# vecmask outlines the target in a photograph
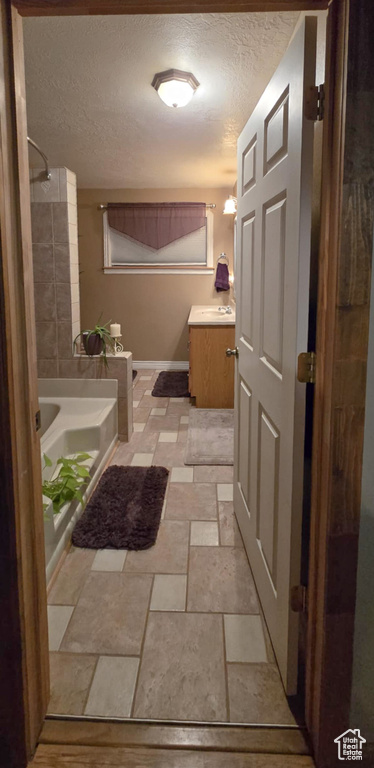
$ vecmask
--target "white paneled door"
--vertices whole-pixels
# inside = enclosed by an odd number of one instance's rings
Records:
[[[238,347],[236,396],[235,508],[286,692],[293,695],[297,686],[298,616],[290,607],[290,588],[299,584],[300,575],[305,406],[305,385],[297,382],[297,358],[299,353],[307,350],[313,147],[314,122],[304,116],[304,97],[315,83],[316,41],[316,18],[306,18],[296,32],[285,55],[242,132],[238,144],[237,289],[236,343]]]

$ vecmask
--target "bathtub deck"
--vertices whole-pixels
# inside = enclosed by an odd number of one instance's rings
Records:
[[[188,400],[151,397],[156,371],[140,371],[134,385],[134,433],[129,443],[119,446],[111,463],[123,465],[166,466],[170,472],[161,525],[156,546],[145,552],[71,550],[49,594],[51,658],[51,713],[145,719],[217,722],[295,724],[282,686],[239,531],[234,518],[232,497],[233,467],[186,467],[183,462],[190,404]]]

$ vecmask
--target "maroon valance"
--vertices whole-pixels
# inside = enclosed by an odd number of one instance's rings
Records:
[[[199,229],[206,225],[206,203],[195,203],[183,202],[179,203],[114,203],[108,204],[108,222],[110,227],[135,240],[153,249],[158,250],[174,241]]]

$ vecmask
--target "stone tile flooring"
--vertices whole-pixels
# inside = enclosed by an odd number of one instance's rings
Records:
[[[49,593],[51,693],[49,713],[127,718],[131,717],[164,720],[291,724],[295,722],[284,694],[271,646],[260,610],[255,587],[233,511],[233,467],[196,466],[187,468],[183,463],[190,405],[187,399],[152,398],[151,393],[158,371],[139,371],[134,383],[134,432],[129,443],[120,445],[112,460],[113,464],[138,466],[163,465],[170,471],[163,513],[156,546],[144,552],[71,549]]]

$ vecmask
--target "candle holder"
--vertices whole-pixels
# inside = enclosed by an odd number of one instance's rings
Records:
[[[120,336],[113,337],[114,346],[113,350],[113,354],[116,355],[123,352],[124,348],[120,340],[122,337],[122,335],[118,335]]]

